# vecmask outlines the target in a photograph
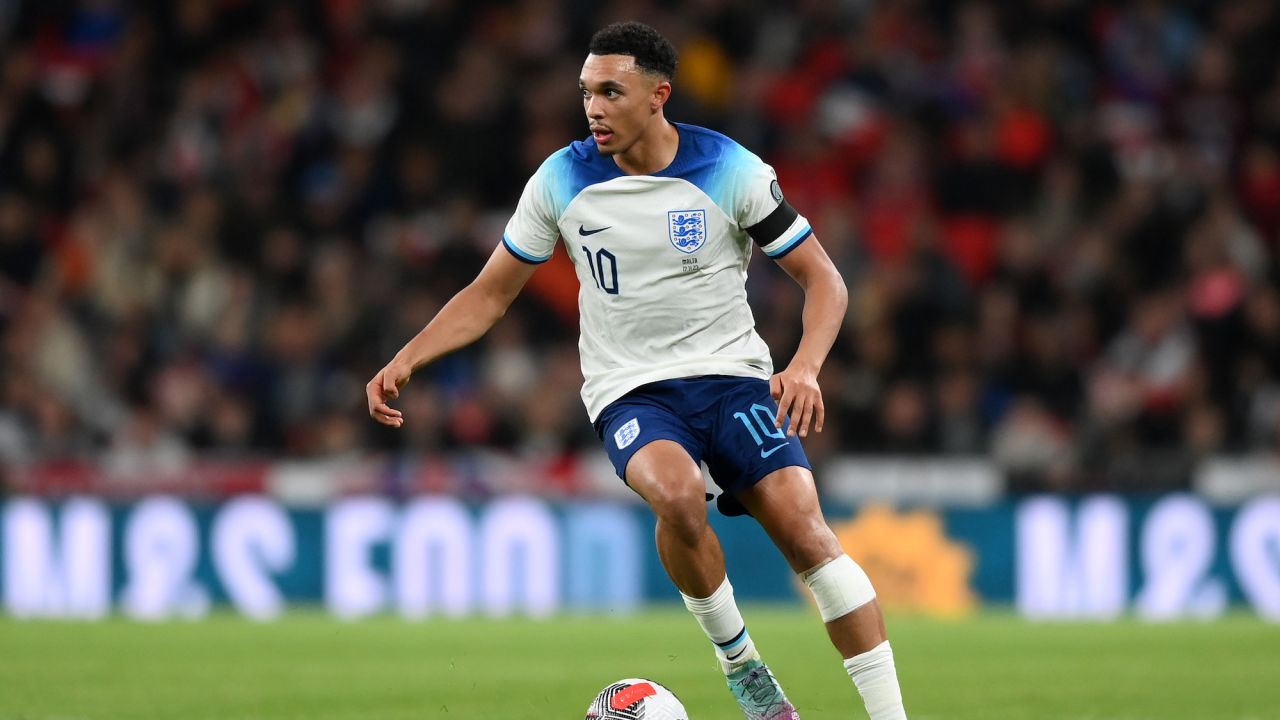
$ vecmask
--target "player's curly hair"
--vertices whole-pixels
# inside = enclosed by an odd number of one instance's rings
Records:
[[[668,80],[674,76],[678,62],[676,50],[669,41],[653,28],[645,24],[633,21],[612,23],[596,32],[590,40],[589,53],[596,55],[608,55],[612,54],[629,55],[635,58],[636,66],[645,71],[659,75]]]

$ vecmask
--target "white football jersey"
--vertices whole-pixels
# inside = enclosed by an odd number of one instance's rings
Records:
[[[502,238],[505,248],[523,262],[542,263],[552,256],[557,238],[563,237],[579,277],[580,351],[584,380],[582,399],[593,422],[605,406],[638,386],[660,380],[712,375],[770,378],[772,365],[768,348],[756,332],[744,285],[754,240],[768,256],[780,259],[812,234],[809,223],[785,202],[771,166],[722,134],[691,125],[676,124],[680,139],[677,155],[668,167],[652,175],[625,175],[611,157],[600,154],[592,138],[572,144],[549,157],[529,181]]]

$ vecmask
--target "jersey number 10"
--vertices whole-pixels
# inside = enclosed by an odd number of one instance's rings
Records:
[[[583,244],[582,249],[586,255],[587,264],[597,288],[609,294],[618,295],[619,287],[616,257],[606,249],[601,249],[593,255],[592,250]],[[606,275],[605,265],[607,261],[609,271]]]
[[[774,411],[767,407],[757,403],[750,406],[751,415],[760,431],[755,428],[745,412],[736,412],[732,415],[742,422],[758,446],[763,446],[764,440],[761,433],[766,437],[785,441],[786,435],[782,430],[774,425]]]

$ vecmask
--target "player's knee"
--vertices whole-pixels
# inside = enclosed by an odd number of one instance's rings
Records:
[[[628,468],[628,481],[631,485],[660,517],[666,513],[675,512],[688,507],[702,507],[705,503],[705,484],[700,472],[696,472],[692,467],[689,471],[652,465]]]
[[[830,622],[857,610],[875,599],[876,593],[865,571],[846,554],[841,553],[838,557],[826,561],[820,565],[800,574],[801,580],[808,586],[816,601],[823,621]]]
[[[699,484],[670,482],[657,485],[654,490],[646,495],[646,499],[665,531],[673,533],[683,542],[694,543],[702,536],[707,525],[707,516],[703,486]]]
[[[798,572],[818,566],[843,554],[843,550],[834,534],[820,516],[794,524],[791,532],[779,544],[779,548],[793,569]]]
[[[700,511],[682,510],[659,516],[659,523],[661,528],[679,543],[686,546],[696,546],[702,541],[708,526],[705,508]]]

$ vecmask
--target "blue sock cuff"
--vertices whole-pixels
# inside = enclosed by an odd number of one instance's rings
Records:
[[[748,637],[747,631],[745,626],[731,639],[725,642],[716,642],[715,644],[723,650],[729,650],[745,642]]]

